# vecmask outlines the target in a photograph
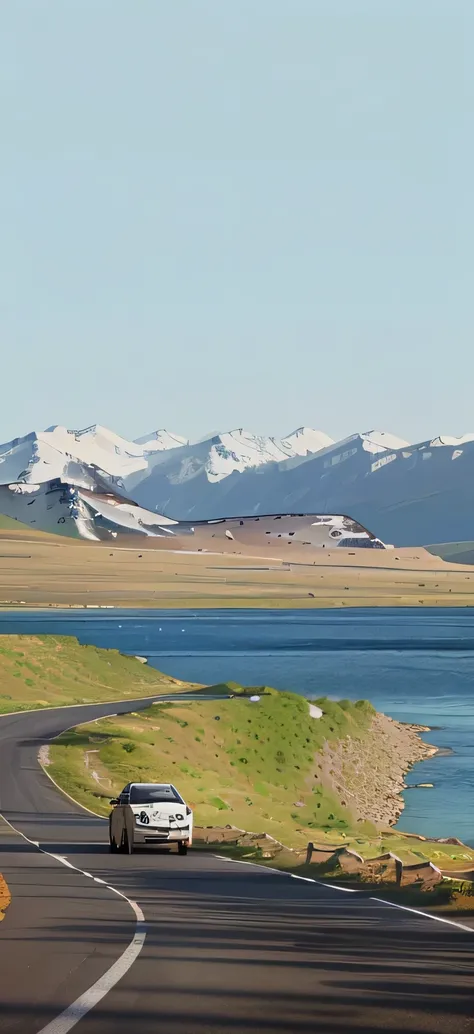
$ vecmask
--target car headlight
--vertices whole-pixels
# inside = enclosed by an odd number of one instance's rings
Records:
[[[178,814],[178,812],[175,817],[177,821],[182,821],[184,820],[184,816],[182,814]]]

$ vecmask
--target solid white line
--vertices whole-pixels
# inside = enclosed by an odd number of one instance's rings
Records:
[[[170,702],[165,698],[176,696],[183,696],[192,691],[183,691],[164,693],[161,696],[156,694],[148,696],[131,698],[130,700],[126,699],[99,701],[92,701],[81,704],[50,705],[50,706],[22,709],[15,711],[1,713],[0,718],[7,718],[16,715],[26,715],[38,713],[48,712],[52,710],[64,710],[77,708],[78,709],[88,707],[122,703],[136,703],[142,700],[151,702],[150,707],[152,703]],[[119,714],[111,714],[102,717],[115,717]],[[128,713],[130,712],[120,712],[120,716]],[[93,719],[90,721],[101,720],[99,719]]]
[[[268,866],[259,865],[259,863],[252,862],[239,859],[234,859],[227,856],[214,854],[213,857],[223,861],[233,862],[236,864],[240,864],[253,866],[265,871],[280,875],[281,876],[286,876],[332,889],[348,893],[357,893],[357,890],[330,884],[313,878],[300,876],[294,873]]]
[[[50,780],[59,792],[68,798],[71,802],[80,807],[87,812],[102,821],[108,821],[108,819],[98,814],[79,802],[69,794],[61,787],[57,783],[48,771],[46,766],[42,764],[38,752],[37,762],[42,771]],[[54,741],[66,732],[77,727],[77,725],[83,723],[76,723],[64,730],[56,736],[49,739],[46,744],[54,744]],[[98,721],[117,716],[116,714],[109,714],[83,724],[92,724]],[[87,705],[70,705],[73,706],[89,706]]]
[[[5,822],[10,828],[27,842],[38,849],[41,853],[89,878],[104,884],[106,888],[124,900],[133,910],[136,921],[135,932],[131,941],[120,957],[116,961],[97,981],[56,1018],[36,1033],[38,1034],[67,1034],[117,983],[126,974],[138,957],[143,947],[146,937],[145,917],[139,905],[116,888],[102,880],[93,877],[88,873],[73,864],[65,857],[53,854],[40,847],[22,832],[14,827],[12,823],[2,815]]]
[[[135,911],[137,922],[135,935],[128,946],[116,962],[108,969],[106,973],[70,1006],[54,1020],[41,1029],[37,1034],[66,1034],[92,1009],[100,1002],[127,972],[136,960],[142,949],[146,936],[143,913],[136,903],[126,899]]]
[[[58,791],[65,796],[75,805],[79,807],[97,819],[107,822],[107,818],[98,814],[79,802],[60,787],[49,772],[48,772],[46,767],[41,764],[38,759],[39,766],[43,772],[50,780]]]
[[[380,899],[372,896],[370,900],[376,901],[377,903],[382,904],[427,918],[429,918],[442,923],[450,925],[474,935],[474,927],[470,927],[459,922],[409,907],[384,899]]]
[[[323,881],[307,877],[303,877],[296,874],[287,872],[258,864],[258,863],[229,858],[228,856],[214,854],[213,857],[222,861],[227,861],[256,867],[262,870],[280,875],[286,875],[292,878],[316,884],[339,892],[360,893],[357,889],[349,888],[327,883]],[[434,914],[375,897],[368,899],[409,913],[413,913],[427,919],[431,919],[457,928],[474,935],[474,927],[470,927],[453,920],[434,915]]]
[[[255,867],[262,871],[273,873],[279,875],[290,875],[281,870],[276,869],[269,866],[263,866],[256,863],[239,859],[235,859],[222,855],[214,854],[213,857],[221,861],[231,862],[235,864],[240,864]]]
[[[307,882],[314,883],[335,890],[342,892],[349,893],[358,893],[357,889],[340,886],[331,884],[324,881],[317,880],[313,878],[305,877],[293,873],[289,873],[293,878]]]

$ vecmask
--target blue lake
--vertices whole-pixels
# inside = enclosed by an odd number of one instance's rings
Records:
[[[269,684],[281,689],[290,689],[311,697],[326,695],[335,698],[369,698],[376,708],[395,718],[435,727],[425,738],[438,746],[452,748],[453,754],[435,757],[413,768],[406,783],[433,782],[435,789],[413,789],[406,792],[406,807],[398,826],[430,836],[456,836],[474,846],[474,611],[466,609],[369,609],[334,611],[269,611],[240,609],[220,611],[103,611],[5,612],[0,614],[0,633],[50,633],[75,635],[81,641],[148,657],[151,664],[176,677],[207,683],[231,679],[247,684]]]

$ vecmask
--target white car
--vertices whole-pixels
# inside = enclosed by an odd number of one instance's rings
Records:
[[[119,797],[110,801],[113,808],[109,818],[109,838],[111,851],[131,854],[136,845],[176,844],[179,854],[185,855],[192,842],[193,824],[193,816],[192,811],[172,784],[129,783],[124,788]]]

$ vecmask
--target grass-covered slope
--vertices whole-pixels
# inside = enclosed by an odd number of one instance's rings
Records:
[[[129,781],[172,781],[194,809],[196,825],[222,827],[228,824],[246,830],[268,833],[289,847],[302,848],[310,840],[319,845],[352,847],[366,859],[391,850],[411,865],[426,857],[445,868],[464,869],[472,864],[473,852],[460,845],[426,843],[391,830],[378,831],[373,823],[360,820],[361,802],[357,782],[340,793],[339,778],[333,767],[341,748],[353,747],[365,777],[365,788],[372,781],[372,799],[376,801],[380,792],[380,720],[369,703],[318,701],[324,712],[322,719],[310,718],[307,700],[295,694],[267,690],[256,704],[241,695],[229,700],[205,701],[195,696],[187,702],[157,704],[144,711],[83,725],[65,733],[50,746],[48,771],[64,790],[89,809],[105,816],[110,812],[109,801]],[[392,746],[391,764],[397,765],[396,746]]]
[[[27,525],[14,519],[0,513],[0,530],[27,530]]]
[[[108,650],[80,644],[75,637],[51,636],[0,635],[0,713],[44,707],[117,700],[169,692],[184,685],[133,658],[122,655],[116,650]]]
[[[247,699],[238,699],[155,705],[146,711],[81,726],[62,735],[50,749],[51,774],[69,793],[91,808],[107,815],[109,797],[119,791],[127,781],[170,781],[176,784],[195,811],[196,822],[201,825],[230,824],[246,829],[262,829],[289,844],[306,842],[310,831],[347,831],[354,825],[354,815],[323,780],[321,756],[325,742],[368,735],[374,711],[368,702],[338,704],[325,700],[323,718],[311,719],[307,700],[295,694],[272,692],[253,703]]]

